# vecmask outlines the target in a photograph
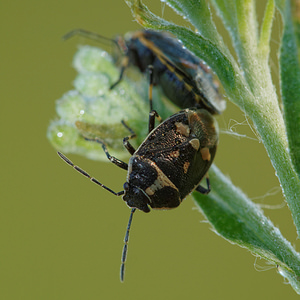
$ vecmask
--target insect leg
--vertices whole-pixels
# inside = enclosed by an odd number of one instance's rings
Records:
[[[149,78],[149,86],[148,95],[150,108],[149,119],[149,123],[148,127],[149,133],[154,129],[155,125],[155,118],[157,118],[159,122],[162,122],[162,120],[158,113],[153,108],[153,66],[151,65],[148,66]]]
[[[105,37],[94,32],[89,31],[82,29],[74,29],[63,36],[63,40],[66,40],[78,35],[78,36],[82,36],[91,40],[94,40],[98,42],[103,42],[103,40],[105,40],[114,43],[119,49],[123,54],[124,50],[119,44],[117,40]],[[121,71],[119,77],[119,79],[110,87],[110,91],[111,90],[120,83],[123,77],[124,72],[127,67],[129,63],[129,58],[128,56],[124,56],[124,57],[121,64]]]
[[[124,147],[125,147],[130,154],[133,155],[135,151],[134,147],[130,144],[129,140],[136,137],[136,133],[122,120],[121,122],[124,127],[131,133],[131,135],[124,137],[123,142]]]
[[[105,189],[113,194],[117,196],[123,195],[124,193],[124,191],[116,192],[112,190],[98,181],[98,180],[91,176],[85,171],[79,167],[77,166],[63,154],[61,152],[57,152],[58,154],[63,160],[77,171],[89,179],[93,182]]]
[[[202,187],[200,184],[197,186],[195,190],[201,193],[202,194],[207,195],[211,190],[210,183],[208,175],[206,177],[207,188]]]
[[[125,70],[128,66],[129,62],[129,58],[128,56],[124,56],[121,63],[121,69],[120,74],[118,79],[115,83],[110,86],[110,90],[111,90],[117,86],[121,81],[123,78],[124,72]]]
[[[149,86],[148,95],[150,108],[150,112],[153,111],[153,100],[152,102],[153,98],[152,94],[153,88],[153,66],[151,65],[148,66],[149,80]]]
[[[157,112],[158,111],[152,110],[149,114],[149,123],[148,127],[149,133],[154,129],[155,125],[155,118],[157,118],[159,122],[162,122],[162,118],[160,116]]]
[[[101,144],[102,146],[102,148],[105,153],[107,157],[111,162],[115,164],[119,167],[123,169],[128,170],[128,164],[120,160],[115,157],[110,155],[108,151],[106,146],[103,141],[98,138],[94,138],[92,139],[84,137],[86,141],[93,141]]]

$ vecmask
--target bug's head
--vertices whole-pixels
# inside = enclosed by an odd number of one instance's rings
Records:
[[[150,212],[150,209],[148,205],[150,204],[150,200],[146,193],[141,189],[125,181],[124,186],[124,190],[125,192],[123,196],[123,200],[127,203],[128,206],[132,208],[136,208],[144,212]]]

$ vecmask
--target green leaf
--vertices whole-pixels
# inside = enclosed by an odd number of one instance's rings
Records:
[[[219,44],[220,47],[223,47],[223,40],[217,31],[216,27],[212,19],[211,12],[208,6],[206,1],[190,0],[166,0],[165,2],[175,11],[180,15],[189,20],[192,25],[196,28],[201,36],[207,39],[210,39],[215,45]]]
[[[259,51],[265,60],[269,57],[270,49],[270,43],[272,27],[274,16],[275,9],[275,5],[274,0],[269,0],[267,4],[264,16],[263,23],[262,23],[260,36],[259,43],[258,48],[259,46]]]
[[[210,170],[210,178],[213,189],[209,195],[205,196],[194,191],[193,197],[201,210],[212,225],[217,233],[231,242],[249,250],[253,253],[262,257],[277,266],[283,276],[287,277],[295,290],[300,294],[300,271],[299,267],[300,261],[300,254],[296,252],[290,243],[282,236],[280,232],[269,219],[265,217],[261,209],[255,204],[239,189],[233,185],[229,178],[225,177],[217,167],[213,165]]]
[[[286,1],[285,7],[281,7],[280,11],[283,19],[283,33],[282,42],[280,50],[280,69],[281,87],[283,107],[289,146],[290,155],[295,168],[300,178],[300,140],[299,136],[300,122],[300,70],[299,55],[293,22],[289,1]]]
[[[236,54],[237,54],[240,64],[243,70],[243,74],[250,85],[250,89],[254,79],[252,76],[253,72],[257,71],[257,66],[260,63],[255,63],[257,51],[258,38],[257,29],[258,25],[257,24],[255,9],[255,2],[251,0],[242,1],[238,0],[222,1],[224,0],[212,0],[214,6],[227,29],[232,39]],[[248,59],[252,56],[252,60]]]

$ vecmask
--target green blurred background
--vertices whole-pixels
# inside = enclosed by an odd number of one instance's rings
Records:
[[[55,116],[55,101],[71,88],[75,73],[70,64],[78,44],[93,43],[79,37],[63,43],[61,36],[75,28],[82,28],[97,32],[108,37],[140,28],[134,21],[128,8],[122,0],[98,1],[31,1],[6,1],[1,3],[1,119],[1,198],[0,299],[115,299],[119,298],[126,299],[238,299],[296,299],[297,295],[277,273],[276,268],[253,256],[247,251],[229,243],[215,234],[189,198],[177,209],[163,212],[155,210],[149,214],[139,212],[134,216],[129,247],[125,284],[119,281],[120,256],[126,227],[130,211],[121,199],[92,184],[63,163],[46,139],[47,125]],[[220,143],[215,163],[226,174],[256,202],[272,206],[264,211],[280,229],[285,237],[296,245],[296,234],[287,206],[277,208],[283,201],[278,182],[263,146],[249,128],[244,115],[229,102],[228,108],[218,119],[221,130]],[[117,191],[121,190],[126,177],[126,172],[109,163],[94,162],[75,155],[68,155],[72,160],[107,185]],[[177,22],[183,21],[157,0],[150,3],[151,8],[160,15]],[[237,122],[242,124],[233,127],[236,131],[250,138],[239,138],[225,133]],[[278,81],[278,66],[274,65],[274,78]],[[279,37],[275,35],[271,45],[276,47]]]

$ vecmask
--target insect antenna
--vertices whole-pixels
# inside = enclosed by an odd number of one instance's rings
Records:
[[[69,32],[62,37],[63,40],[66,40],[71,38],[75,36],[81,36],[89,39],[92,40],[103,43],[103,41],[107,41],[111,43],[114,43],[121,51],[120,46],[116,40],[100,35],[94,32],[89,31],[82,29],[78,28],[80,29],[75,29]]]
[[[123,195],[124,193],[124,191],[116,192],[112,190],[98,181],[97,179],[91,176],[85,171],[76,165],[74,165],[74,163],[63,154],[61,152],[57,152],[58,154],[63,160],[77,171],[89,179],[93,182],[105,189],[111,193],[117,196]]]
[[[133,214],[136,210],[136,208],[133,208],[131,211],[129,219],[125,236],[124,241],[124,245],[122,253],[121,262],[120,275],[120,279],[122,283],[124,280],[125,268],[125,264],[127,256],[128,245],[129,237],[129,233],[132,221],[133,215]]]

